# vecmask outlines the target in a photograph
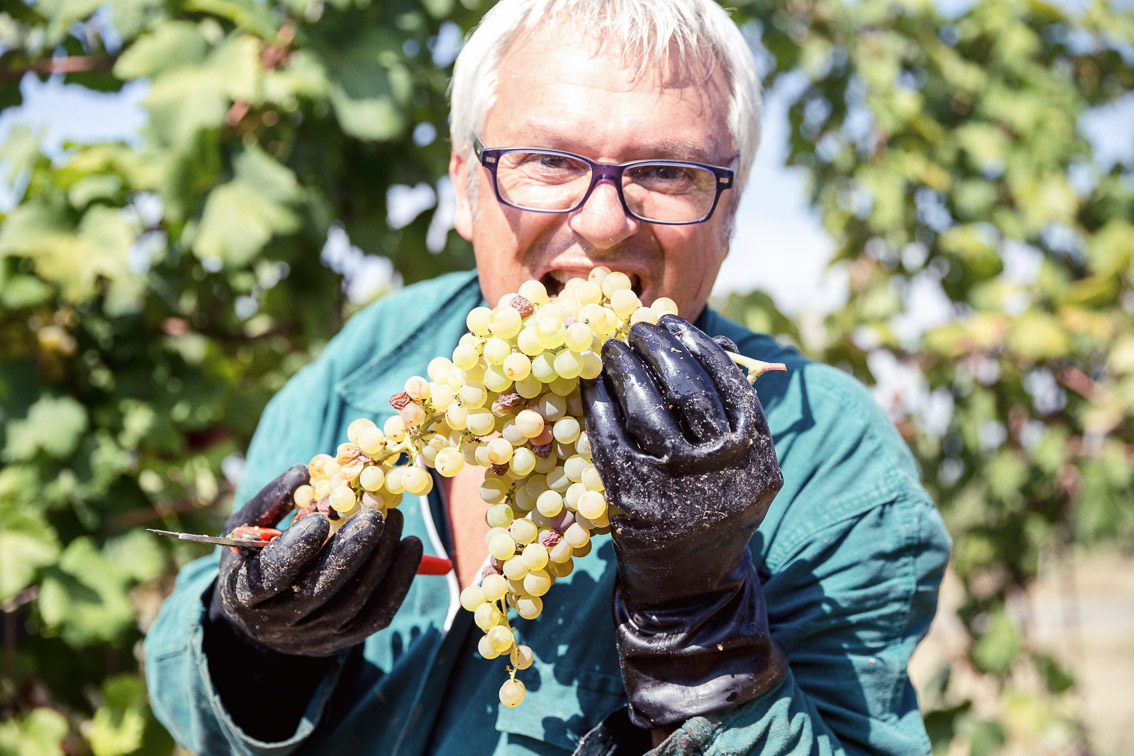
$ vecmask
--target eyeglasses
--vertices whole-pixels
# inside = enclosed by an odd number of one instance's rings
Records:
[[[725,168],[689,162],[665,160],[640,160],[620,164],[600,163],[575,154],[554,150],[526,148],[489,149],[474,135],[474,151],[479,160],[490,172],[497,198],[502,204],[522,210],[546,213],[567,213],[582,207],[598,184],[607,181],[615,187],[625,212],[636,219],[652,223],[674,225],[693,224],[705,221],[712,215],[722,192],[732,187],[735,171]]]

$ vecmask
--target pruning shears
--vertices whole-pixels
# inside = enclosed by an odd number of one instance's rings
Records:
[[[228,536],[212,536],[148,528],[150,532],[169,537],[192,542],[230,546],[235,551],[239,549],[262,549],[281,534],[280,530],[273,528],[246,525],[235,528]],[[417,571],[417,575],[444,575],[452,571],[452,562],[446,558],[430,555],[423,555]]]

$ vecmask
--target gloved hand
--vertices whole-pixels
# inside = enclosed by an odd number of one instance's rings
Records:
[[[631,328],[629,345],[610,340],[603,346],[603,373],[585,388],[586,427],[595,464],[605,485],[618,569],[613,602],[624,682],[630,702],[630,718],[637,727],[657,728],[753,699],[776,685],[786,672],[786,659],[770,638],[762,592],[747,546],[783,482],[767,423],[752,387],[716,342],[686,321],[667,314],[655,325],[640,323]]]
[[[260,551],[224,549],[208,618],[215,623],[223,619],[237,631],[237,635],[260,648],[291,655],[326,657],[362,643],[369,635],[387,626],[406,596],[422,557],[422,543],[412,535],[399,542],[403,521],[400,511],[391,510],[384,521],[379,512],[364,512],[353,517],[325,544],[331,525],[324,515],[312,515],[300,519]],[[241,525],[275,526],[287,512],[295,489],[309,480],[306,467],[297,464],[268,485],[225,523],[225,533]]]

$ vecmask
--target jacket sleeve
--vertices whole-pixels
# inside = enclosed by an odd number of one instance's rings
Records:
[[[760,698],[709,717],[697,717],[686,722],[652,754],[758,754],[765,756],[816,754],[930,754],[930,745],[907,671],[910,655],[929,627],[951,544],[933,504],[923,497],[902,497],[799,536],[800,546],[784,565],[769,565],[771,575],[762,574],[773,635],[788,653],[790,670],[780,685]]]
[[[218,558],[216,554],[191,563],[181,571],[172,594],[166,600],[145,641],[145,667],[153,712],[181,746],[200,756],[212,754],[290,754],[311,734],[322,714],[341,670],[342,658],[318,687],[293,734],[282,742],[264,743],[249,736],[232,719],[213,683],[203,648],[203,637],[208,601],[217,572]],[[318,430],[324,426],[331,375],[331,366],[317,362],[304,369],[270,402],[261,419],[248,453],[244,475],[235,502],[236,507],[295,462],[306,462],[315,452]]]

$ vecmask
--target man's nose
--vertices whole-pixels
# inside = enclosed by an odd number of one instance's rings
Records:
[[[596,186],[582,207],[572,213],[569,222],[570,227],[597,249],[607,249],[615,246],[638,231],[640,222],[626,213],[618,194],[618,189],[612,180],[603,178]]]

